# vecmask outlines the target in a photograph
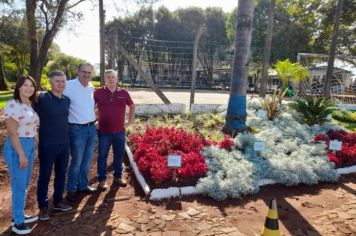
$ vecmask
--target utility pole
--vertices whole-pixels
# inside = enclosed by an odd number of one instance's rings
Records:
[[[103,0],[99,0],[99,16],[100,34],[100,85],[103,86],[104,84],[104,79],[105,61],[104,40],[105,24],[105,12],[103,6]]]

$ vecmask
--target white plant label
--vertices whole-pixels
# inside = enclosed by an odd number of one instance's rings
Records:
[[[266,149],[266,143],[264,142],[255,142],[254,145],[254,151],[265,151]]]
[[[331,141],[330,140],[329,149],[332,150],[337,151],[341,151],[342,147],[342,142],[335,140]]]
[[[266,119],[267,118],[267,114],[266,110],[260,109],[259,108],[257,115],[259,118]]]
[[[181,167],[181,156],[179,155],[168,155],[168,164],[167,162],[168,167],[173,168],[177,168]]]

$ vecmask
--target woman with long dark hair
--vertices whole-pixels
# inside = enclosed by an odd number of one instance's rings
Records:
[[[18,78],[15,88],[13,99],[9,101],[3,109],[4,113],[7,132],[7,137],[5,142],[3,155],[9,170],[11,179],[12,201],[12,231],[17,234],[22,235],[31,233],[32,229],[25,223],[30,223],[35,221],[39,218],[36,216],[25,216],[24,211],[26,200],[27,189],[31,179],[34,161],[35,137],[39,121],[38,117],[32,106],[36,101],[37,96],[36,91],[36,84],[33,78],[27,75],[23,75]]]

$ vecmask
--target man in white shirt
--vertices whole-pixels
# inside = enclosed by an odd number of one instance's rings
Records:
[[[76,79],[68,81],[64,93],[70,99],[69,118],[69,124],[70,152],[71,158],[68,172],[67,189],[67,200],[71,202],[76,202],[76,191],[91,193],[98,191],[97,190],[89,186],[88,173],[90,169],[96,143],[96,136],[97,138],[95,123],[96,120],[94,108],[94,98],[93,96],[94,88],[91,83],[93,68],[92,64],[86,63],[78,65],[78,76]]]

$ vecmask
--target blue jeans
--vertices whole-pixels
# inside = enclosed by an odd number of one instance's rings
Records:
[[[54,187],[53,202],[55,205],[61,202],[65,186],[65,179],[67,171],[69,159],[69,144],[55,145],[39,145],[39,165],[40,163],[37,191],[37,196],[39,208],[48,207],[48,187],[52,173],[53,165],[55,172]]]
[[[69,131],[70,145],[70,152],[71,158],[68,172],[67,189],[68,192],[74,192],[85,189],[89,183],[88,178],[88,174],[90,169],[94,151],[96,143],[96,129],[95,125],[84,126],[76,125],[70,125]]]
[[[114,178],[121,178],[122,172],[122,163],[123,155],[125,151],[125,132],[115,133],[108,133],[98,132],[99,145],[98,150],[97,168],[98,176],[98,181],[105,181],[107,177],[107,159],[111,144],[113,148],[113,160],[114,174]]]
[[[20,144],[25,154],[28,159],[28,164],[27,168],[21,169],[20,167],[19,156],[13,147],[9,138],[7,136],[4,146],[4,150],[3,155],[9,170],[11,180],[12,200],[12,211],[13,217],[15,224],[19,224],[23,223],[25,219],[24,212],[25,205],[26,201],[27,189],[30,182],[33,168],[34,158],[35,138],[20,138]]]

